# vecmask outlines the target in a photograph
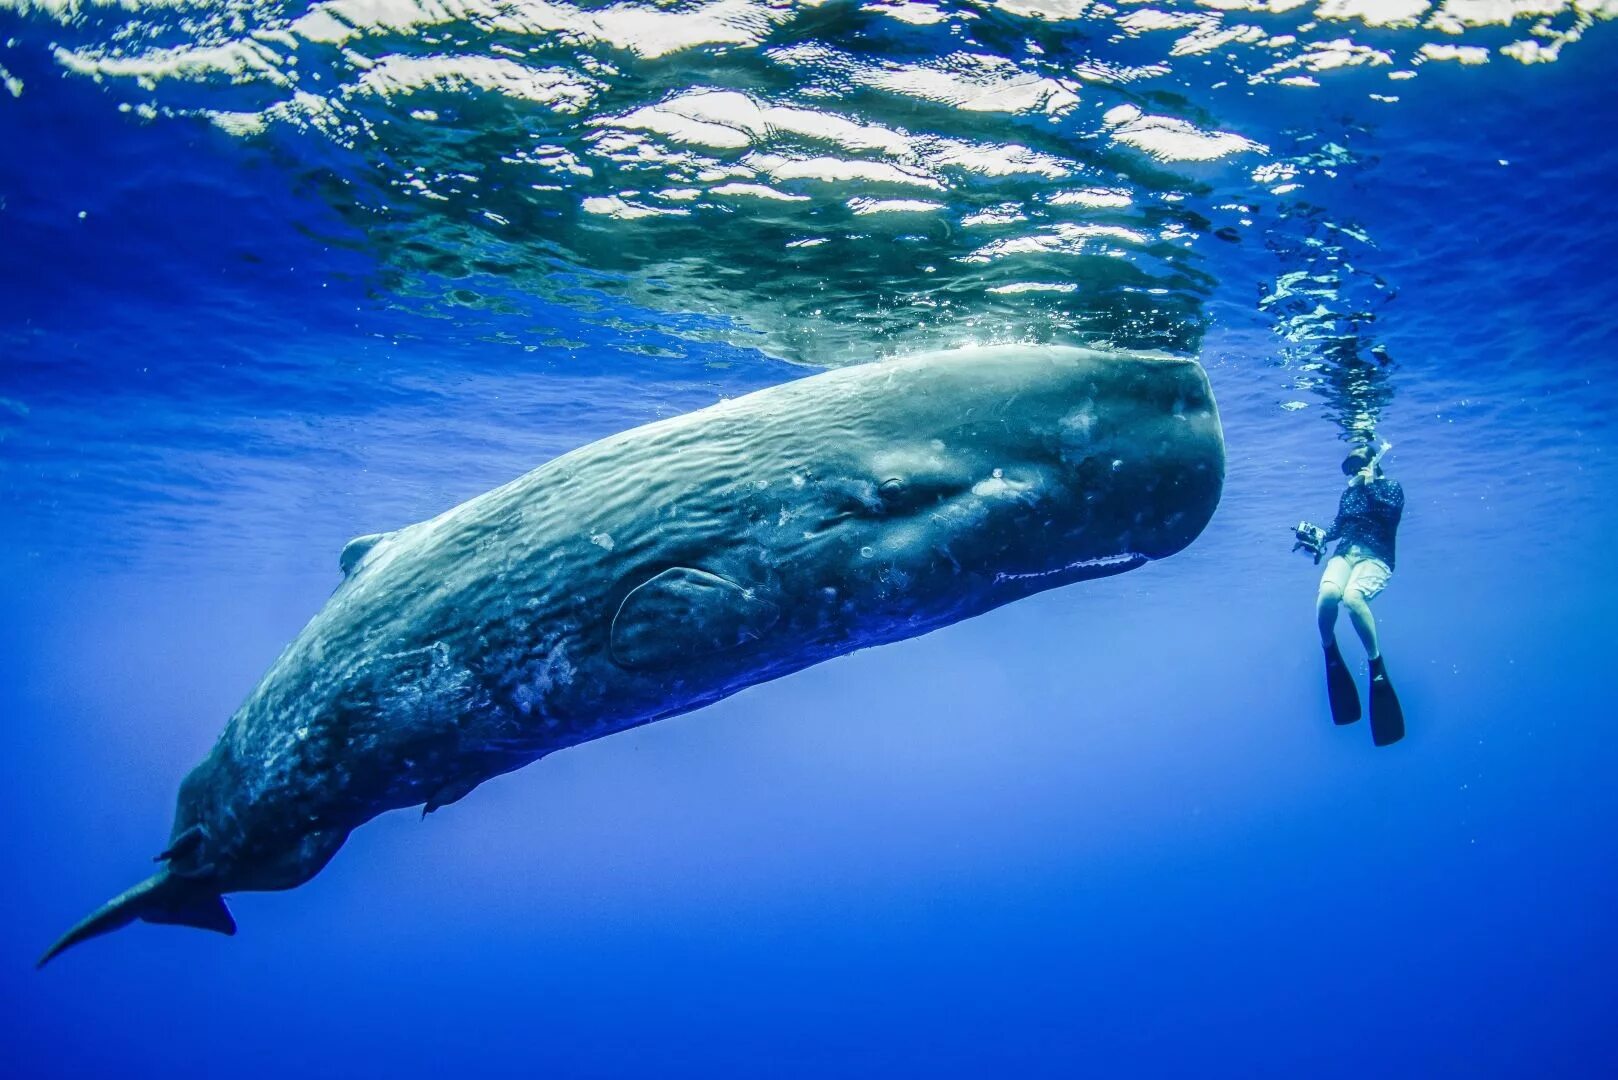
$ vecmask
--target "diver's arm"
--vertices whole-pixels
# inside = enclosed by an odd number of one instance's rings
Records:
[[[1338,510],[1321,541],[1323,546],[1339,538],[1344,516],[1341,501]]]
[[[1376,472],[1382,459],[1392,448],[1391,442],[1383,441],[1379,448],[1363,468],[1357,472],[1350,478],[1348,486],[1362,485],[1371,483],[1376,477]]]

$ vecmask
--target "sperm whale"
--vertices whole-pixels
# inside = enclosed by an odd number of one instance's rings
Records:
[[[701,707],[748,687],[857,649],[917,636],[1040,591],[1126,571],[1183,550],[1204,529],[1218,502],[1224,474],[1224,439],[1206,375],[1196,361],[1159,354],[1015,345],[937,352],[823,372],[588,444],[425,522],[351,541],[340,554],[341,584],[229,720],[213,748],[182,782],[161,869],[73,926],[42,958],[140,919],[234,933],[225,893],[295,888],[319,872],[356,827],[385,811],[419,805],[428,813],[462,798],[483,782],[571,746]]]

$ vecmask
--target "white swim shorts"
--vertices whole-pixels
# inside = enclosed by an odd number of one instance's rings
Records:
[[[1393,572],[1383,560],[1363,553],[1356,549],[1351,549],[1345,553],[1332,556],[1327,562],[1321,578],[1321,586],[1323,590],[1330,585],[1335,585],[1338,591],[1345,595],[1355,591],[1367,601],[1373,598],[1385,588]]]

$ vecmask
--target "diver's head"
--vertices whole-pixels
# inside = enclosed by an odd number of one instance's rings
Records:
[[[1368,445],[1362,445],[1351,451],[1343,461],[1341,466],[1343,474],[1351,477],[1365,469],[1374,460],[1374,453]],[[1376,471],[1380,473],[1380,465]]]

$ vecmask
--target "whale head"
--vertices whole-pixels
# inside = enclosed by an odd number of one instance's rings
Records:
[[[686,432],[682,423],[670,424],[628,474],[654,478],[673,455],[698,479],[678,500],[678,518],[649,516],[653,524],[637,541],[638,562],[625,562],[610,639],[613,664],[643,676],[653,703],[673,684],[711,688],[707,699],[854,649],[924,633],[1041,590],[1127,570],[1180,551],[1200,533],[1218,504],[1224,469],[1223,437],[1206,374],[1193,360],[1159,354],[1106,352],[1068,347],[1007,345],[910,356],[816,377],[772,391],[766,413],[744,398],[714,410],[704,433],[719,442],[746,437],[747,456],[719,455],[705,467],[703,445],[668,446]]]
[[[768,538],[759,548],[779,553],[768,569],[797,605],[822,599],[849,610],[849,619],[881,618],[888,608],[907,625],[955,619],[1055,585],[1119,572],[1173,554],[1188,545],[1208,522],[1219,500],[1224,468],[1223,436],[1206,375],[1195,361],[1159,354],[1102,352],[1062,347],[998,346],[913,357],[874,366],[857,396],[818,404],[839,414],[809,428],[837,429],[838,439],[804,480],[804,509],[778,524],[760,512],[764,529],[801,530],[797,536]]]

